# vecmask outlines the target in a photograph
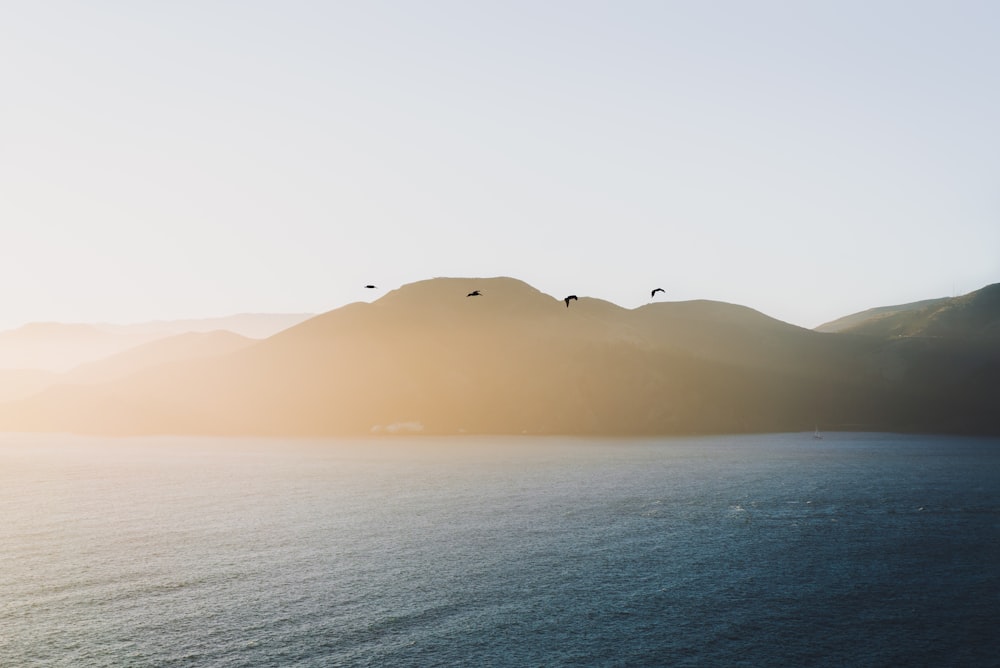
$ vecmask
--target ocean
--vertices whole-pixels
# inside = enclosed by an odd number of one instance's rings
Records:
[[[63,435],[0,435],[0,667],[533,666],[1000,666],[1000,439],[859,433],[807,433],[658,439],[401,437],[352,440],[296,440],[233,438],[97,438]]]

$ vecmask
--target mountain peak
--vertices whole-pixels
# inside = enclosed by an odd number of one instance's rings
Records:
[[[527,283],[515,278],[499,276],[500,277],[440,277],[413,282],[391,291],[376,302],[397,304],[404,300],[426,306],[443,303],[450,303],[479,298],[489,302],[509,301],[513,299],[521,301],[537,300],[546,295]]]

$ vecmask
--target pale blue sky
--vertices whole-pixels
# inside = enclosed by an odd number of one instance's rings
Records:
[[[323,311],[375,295],[361,286],[372,281],[385,289],[436,276],[515,276],[558,298],[572,291],[632,307],[647,302],[651,287],[664,287],[669,300],[706,298],[739,303],[807,328],[865,308],[967,292],[1000,280],[1000,2],[295,2],[62,2],[41,0],[0,4],[0,279],[4,284],[0,329],[40,320],[128,322],[260,312]]]

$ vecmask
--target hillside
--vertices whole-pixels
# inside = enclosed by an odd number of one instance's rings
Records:
[[[262,339],[307,320],[315,315],[310,313],[241,313],[228,316],[212,318],[169,320],[163,320],[123,325],[104,324],[98,326],[104,330],[114,333],[138,334],[160,338],[188,333],[205,333],[219,331],[227,331],[250,339]]]
[[[815,331],[827,333],[835,333],[846,332],[878,321],[889,320],[897,316],[945,302],[948,298],[939,298],[904,304],[871,308],[861,312],[844,316],[816,327]]]
[[[189,332],[151,341],[100,360],[79,365],[73,369],[52,379],[53,383],[70,384],[94,384],[125,378],[146,369],[174,362],[210,358],[234,352],[254,344],[256,340],[227,331]]]
[[[585,295],[569,305],[513,278],[438,278],[404,286],[371,303],[357,303],[314,317],[258,343],[226,355],[157,366],[122,379],[84,388],[56,386],[32,399],[0,405],[0,428],[125,434],[170,433],[293,435],[354,435],[397,432],[522,434],[653,434],[847,429],[1000,433],[996,407],[1000,377],[1000,348],[993,339],[896,339],[815,332],[781,322],[742,306],[705,301],[653,303],[631,311]]]
[[[52,385],[55,379],[59,377],[59,373],[35,369],[0,369],[0,403],[32,396]]]
[[[33,396],[53,386],[62,385],[91,385],[125,378],[146,369],[169,363],[215,357],[235,351],[253,344],[258,341],[226,331],[210,332],[190,332],[151,341],[108,356],[96,361],[86,362],[64,372],[47,371],[35,369],[0,369],[0,402],[21,399]]]
[[[963,296],[928,300],[902,305],[876,308],[841,318],[817,327],[817,331],[859,334],[882,337],[941,337],[969,339],[974,338],[1000,337],[1000,284],[994,284]]]
[[[0,332],[0,369],[27,369],[62,372],[70,369],[79,364],[100,359],[151,340],[147,335],[124,332],[108,332],[95,325],[85,324],[32,323],[15,329]]]
[[[185,320],[158,321],[125,325],[107,324],[56,323],[31,323],[12,330],[0,331],[0,369],[37,370],[53,372],[65,372],[82,364],[98,361],[152,341],[187,333],[204,333],[223,330],[248,338],[265,338],[308,319],[311,314],[239,314],[220,318]]]

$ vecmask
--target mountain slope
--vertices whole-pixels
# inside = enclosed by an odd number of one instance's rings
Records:
[[[902,305],[872,309],[845,317],[820,326],[816,331],[850,333],[882,337],[919,336],[966,338],[1000,337],[1000,284],[993,284],[963,296],[928,300]]]
[[[847,332],[859,327],[864,327],[878,321],[887,321],[900,315],[919,310],[946,302],[948,298],[937,298],[904,304],[871,308],[861,312],[844,316],[816,327],[814,331],[829,333]]]
[[[112,333],[125,333],[160,338],[192,332],[205,333],[216,331],[228,331],[251,339],[263,339],[315,316],[311,313],[241,313],[228,316],[212,318],[155,321],[123,325],[102,324],[97,327]]]
[[[10,401],[29,397],[55,385],[91,385],[123,378],[148,368],[189,359],[196,360],[226,354],[257,343],[254,339],[243,337],[228,331],[206,332],[192,332],[147,342],[98,360],[81,364],[63,373],[33,369],[0,369],[0,401]]]
[[[120,379],[146,369],[168,363],[186,360],[198,360],[231,353],[257,343],[255,339],[244,337],[229,331],[189,332],[152,341],[97,361],[82,364],[56,378],[55,382],[69,384],[92,384]]]
[[[352,304],[305,321],[252,346],[219,357],[161,365],[123,379],[86,388],[58,387],[29,400],[0,406],[0,428],[105,433],[182,433],[291,435],[344,435],[416,430],[424,433],[659,434],[853,428],[892,430],[994,433],[1000,430],[994,408],[1000,374],[1000,349],[989,340],[975,346],[943,339],[885,340],[870,336],[818,333],[777,321],[745,307],[714,302],[661,302],[630,310],[583,296],[569,305],[513,278],[439,278],[403,286],[374,302]]]
[[[95,325],[81,324],[32,323],[16,329],[0,332],[0,369],[35,369],[49,371],[65,371],[81,363],[92,361],[114,354],[149,340],[146,335],[131,333],[114,333],[106,331]]]
[[[153,341],[192,332],[201,333],[223,330],[249,338],[264,338],[308,319],[311,314],[241,314],[213,319],[161,321],[124,325],[103,324],[31,323],[12,330],[0,331],[0,369],[33,369],[56,372],[65,372],[79,365],[97,361]]]
[[[0,402],[16,400],[34,395],[48,387],[59,377],[59,373],[35,369],[0,369]]]

